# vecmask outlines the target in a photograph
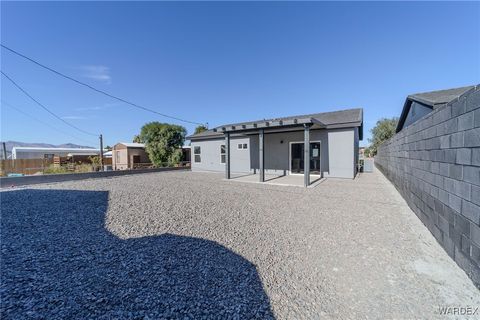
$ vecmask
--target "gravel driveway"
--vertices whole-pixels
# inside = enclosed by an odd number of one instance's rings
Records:
[[[120,177],[59,183],[1,192],[1,319],[171,318],[266,319],[370,318],[375,319],[448,318],[439,314],[439,307],[455,306],[480,307],[480,294],[460,268],[449,258],[387,180],[379,173],[365,174],[354,180],[328,179],[313,189],[241,183],[223,180],[220,174],[181,172],[165,172]]]

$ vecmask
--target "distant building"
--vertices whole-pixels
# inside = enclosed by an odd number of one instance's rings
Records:
[[[363,160],[365,157],[365,147],[359,147],[359,154],[358,156],[359,160]]]
[[[11,159],[48,159],[53,161],[54,156],[66,157],[70,154],[89,156],[99,155],[100,149],[73,148],[52,148],[30,147],[13,147]]]
[[[113,170],[121,170],[134,169],[138,167],[142,166],[146,164],[150,165],[151,163],[149,158],[145,150],[145,144],[141,143],[127,143],[124,142],[115,144],[112,150],[112,164]]]
[[[188,164],[191,160],[191,146],[182,146],[182,159],[181,161],[185,163],[188,162]]]

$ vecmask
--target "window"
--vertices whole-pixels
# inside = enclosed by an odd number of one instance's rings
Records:
[[[201,147],[199,146],[195,146],[194,149],[194,162],[199,163],[201,162]]]
[[[237,147],[239,149],[248,149],[248,144],[246,143],[242,144],[238,144]]]
[[[119,163],[120,163],[120,151],[116,151],[116,162]]]
[[[243,145],[242,144],[238,144],[237,148],[239,149],[243,149]]]
[[[221,159],[221,163],[226,163],[226,150],[225,145],[221,145],[220,148]]]
[[[248,147],[248,146],[245,142],[243,145],[243,149],[247,149]]]

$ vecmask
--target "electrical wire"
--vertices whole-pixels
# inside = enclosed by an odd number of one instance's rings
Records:
[[[59,116],[53,112],[33,97],[24,89],[19,85],[10,77],[2,70],[0,70],[1,74],[5,77],[15,86],[38,105],[53,116],[64,123],[73,128],[85,134],[93,136],[99,136],[99,134],[89,132],[82,129],[70,123]]]
[[[71,77],[43,64],[12,49],[2,44],[0,44],[1,47],[29,61],[41,67],[62,77],[81,85],[90,89],[96,92],[117,100],[139,109],[153,113],[168,118],[187,123],[198,125],[204,125],[204,124],[197,122],[184,119],[158,112],[152,109],[135,103],[116,96],[107,92],[96,88],[88,84]]]
[[[48,123],[41,120],[18,108],[7,102],[2,99],[0,100],[1,104],[6,106],[24,115],[25,116],[34,120],[49,128],[65,135],[67,135],[77,140],[82,141],[86,143],[95,145],[98,143],[92,141],[81,138],[59,129],[53,126]]]

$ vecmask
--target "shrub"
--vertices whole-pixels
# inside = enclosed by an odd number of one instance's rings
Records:
[[[47,174],[57,174],[68,173],[68,171],[66,167],[58,166],[56,166],[52,164],[46,168],[44,169],[44,173]]]
[[[92,172],[93,170],[93,169],[92,165],[88,164],[80,164],[75,166],[75,172],[78,173]]]

